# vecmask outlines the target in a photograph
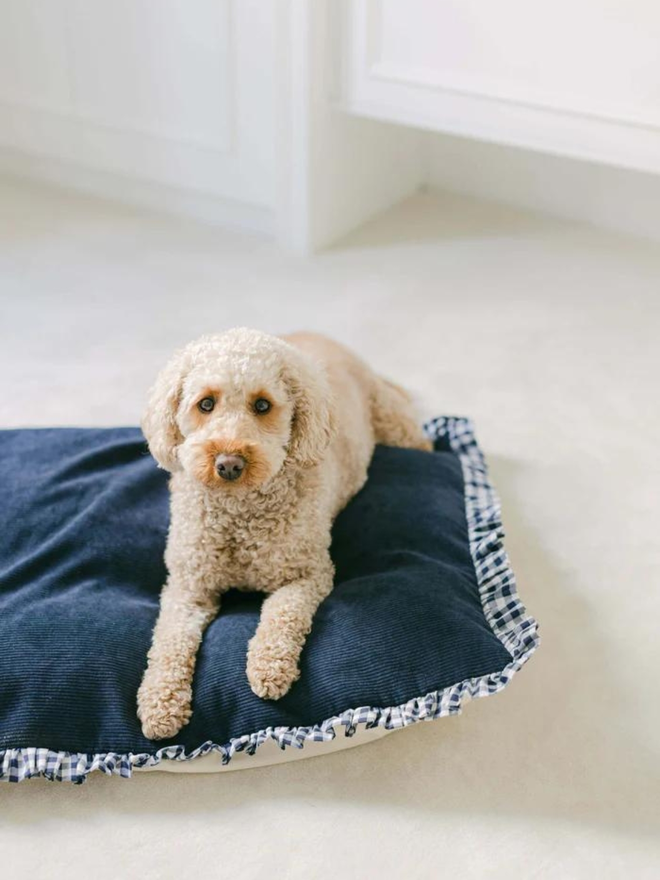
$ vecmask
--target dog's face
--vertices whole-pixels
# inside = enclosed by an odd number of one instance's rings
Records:
[[[177,417],[183,440],[178,449],[178,460],[183,469],[208,486],[231,490],[241,487],[253,488],[264,483],[280,470],[286,458],[290,441],[294,406],[283,381],[278,375],[254,376],[253,382],[247,377],[256,370],[247,370],[247,376],[228,370],[209,375],[202,371],[195,371],[186,379]]]
[[[180,351],[160,375],[153,389],[143,428],[152,452],[161,465],[169,470],[181,469],[209,488],[220,491],[241,492],[265,485],[289,460],[304,466],[318,462],[329,441],[331,429],[329,393],[322,370],[296,349],[279,339],[251,330],[236,330],[217,336],[205,337]]]

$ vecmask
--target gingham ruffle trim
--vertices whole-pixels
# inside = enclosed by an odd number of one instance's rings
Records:
[[[468,680],[390,708],[361,707],[348,710],[317,725],[296,727],[271,727],[235,738],[224,746],[208,741],[189,753],[181,746],[164,747],[152,755],[107,753],[97,754],[58,752],[43,748],[8,749],[0,752],[0,779],[15,783],[36,776],[43,776],[51,780],[81,783],[95,770],[111,775],[130,777],[134,768],[152,767],[164,760],[189,761],[212,752],[217,752],[226,765],[236,753],[245,752],[252,755],[265,742],[272,739],[283,749],[290,747],[302,749],[306,741],[329,742],[339,735],[352,736],[360,725],[370,728],[399,729],[414,723],[460,713],[463,705],[471,699],[491,695],[503,689],[536,649],[539,643],[537,623],[526,612],[517,595],[515,578],[503,545],[500,503],[489,481],[484,458],[476,442],[471,421],[465,418],[442,417],[425,424],[425,430],[431,439],[446,438],[461,462],[464,477],[466,512],[471,552],[477,577],[484,613],[492,629],[512,657],[503,670]]]

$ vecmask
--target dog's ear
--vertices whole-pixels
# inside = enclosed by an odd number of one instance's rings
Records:
[[[177,352],[159,374],[150,391],[146,410],[142,419],[141,426],[151,453],[161,468],[172,472],[179,467],[176,449],[183,439],[176,420],[176,416],[181,397],[183,380],[188,369],[188,352],[184,349]]]
[[[289,456],[303,466],[310,466],[318,462],[329,444],[334,432],[334,405],[329,384],[323,368],[309,357],[294,349],[284,370],[284,377],[294,403],[291,440],[289,448]]]

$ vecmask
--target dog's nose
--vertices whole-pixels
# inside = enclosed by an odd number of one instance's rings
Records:
[[[239,455],[221,454],[216,457],[215,462],[216,470],[219,476],[223,479],[230,481],[236,480],[242,473],[245,467],[246,463],[245,459]]]

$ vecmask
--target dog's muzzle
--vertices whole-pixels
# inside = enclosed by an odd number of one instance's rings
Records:
[[[246,466],[246,461],[241,455],[227,454],[218,454],[215,459],[215,465],[217,474],[223,479],[229,481],[233,481],[239,478],[243,472]]]

